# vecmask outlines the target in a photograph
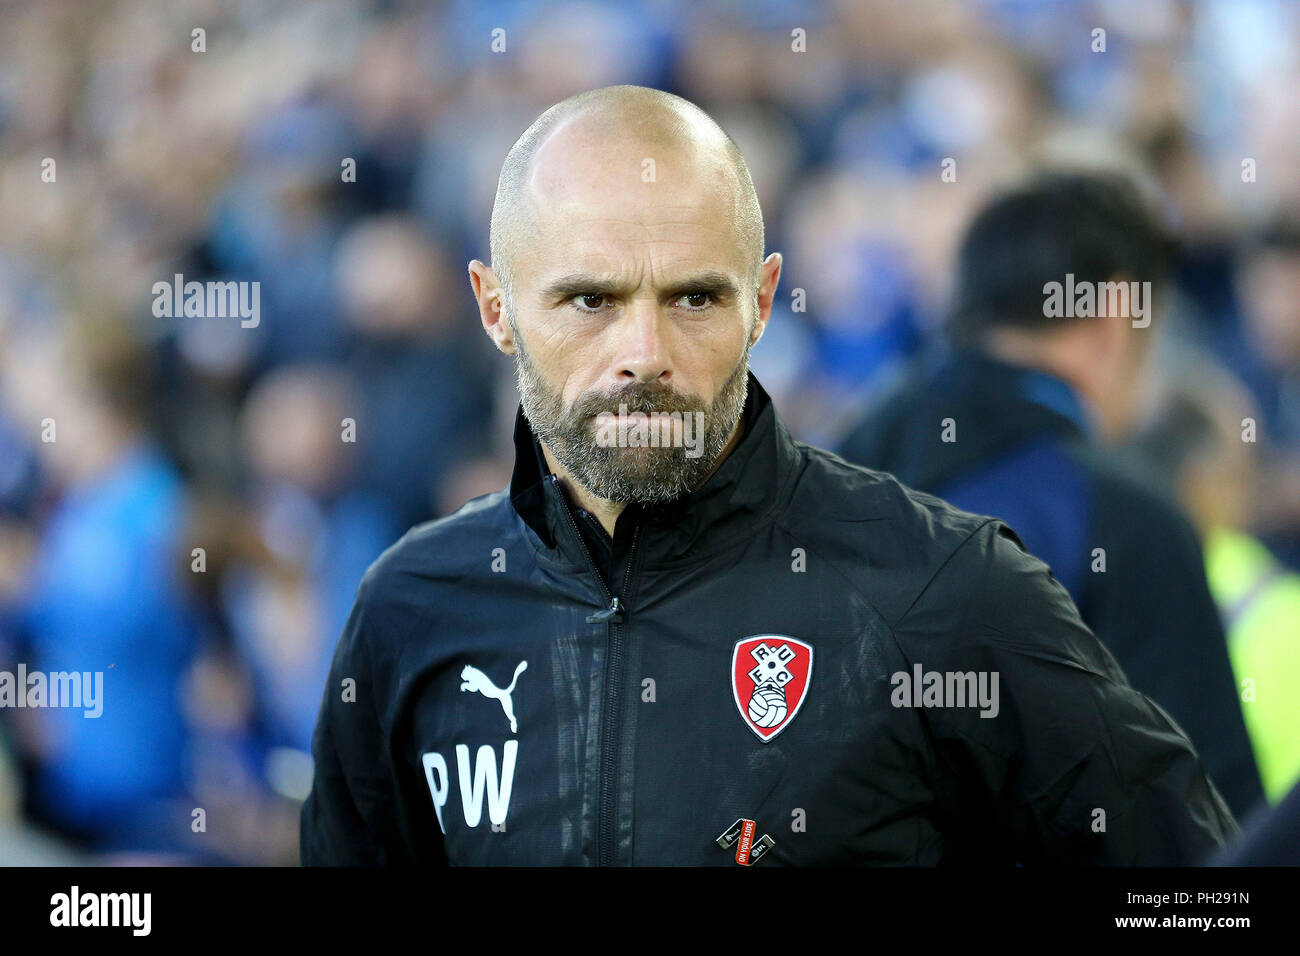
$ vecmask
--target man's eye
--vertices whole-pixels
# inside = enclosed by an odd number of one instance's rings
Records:
[[[679,306],[690,311],[701,311],[713,305],[714,301],[712,293],[702,291],[683,294],[676,300]],[[599,293],[577,294],[573,300],[577,305],[579,311],[592,312],[599,311],[609,304],[607,294]]]
[[[694,310],[699,310],[707,307],[712,304],[712,297],[711,293],[705,292],[694,292],[682,295],[678,301],[686,303],[686,308]]]
[[[593,293],[591,294],[581,294],[575,297],[575,301],[579,304],[581,311],[599,311],[605,304],[606,295]]]

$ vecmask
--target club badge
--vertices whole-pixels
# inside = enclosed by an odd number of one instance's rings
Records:
[[[793,720],[806,696],[811,676],[813,649],[809,643],[783,635],[757,635],[740,639],[733,649],[731,680],[734,698],[743,720],[763,743],[769,742]]]

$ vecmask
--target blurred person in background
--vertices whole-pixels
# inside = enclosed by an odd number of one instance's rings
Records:
[[[213,275],[261,281],[262,307],[276,318],[248,334],[259,343],[258,360],[266,367],[305,361],[339,360],[346,354],[346,333],[331,282],[332,255],[350,210],[339,195],[338,153],[351,139],[337,103],[305,95],[253,119],[242,144],[244,156],[239,172],[213,201],[204,249]]]
[[[271,725],[274,718],[258,695],[264,692],[228,618],[226,597],[235,569],[258,564],[266,556],[257,525],[247,516],[242,500],[217,491],[205,483],[196,483],[185,539],[202,548],[202,564],[198,566],[192,551],[187,557],[192,572],[186,579],[203,623],[201,639],[192,665],[179,689],[192,736],[184,767],[195,807],[203,810],[202,826],[193,826],[189,850],[193,862],[217,864],[293,865],[297,859],[297,845],[286,840],[285,816],[296,815],[299,800],[294,779],[303,772],[305,754],[283,745]]]
[[[179,475],[149,438],[144,427],[148,385],[141,356],[115,322],[75,327],[72,335],[41,334],[8,344],[4,373],[25,420],[43,423],[38,450],[58,491],[25,580],[17,616],[19,657],[31,671],[102,672],[101,715],[91,718],[81,708],[51,707],[19,711],[18,744],[28,771],[26,811],[38,822],[94,851],[173,850],[187,827],[187,811],[178,807],[183,793],[182,760],[188,738],[177,689],[188,666],[196,637],[196,620],[179,581],[186,492]]]
[[[365,440],[359,442],[358,481],[392,508],[399,526],[408,527],[433,517],[446,473],[453,464],[477,453],[486,442],[493,409],[494,369],[485,363],[482,338],[464,333],[471,326],[455,292],[446,252],[410,219],[393,216],[362,221],[345,237],[338,252],[337,279],[345,313],[354,335],[349,362],[359,384]]]
[[[1264,539],[1293,571],[1300,571],[1300,212],[1276,218],[1246,243],[1237,283],[1242,323],[1237,337],[1225,350],[1250,389],[1261,413],[1259,421],[1264,455],[1258,464],[1260,488],[1252,521]]]
[[[1259,416],[1242,387],[1216,367],[1212,357],[1200,354],[1180,359],[1167,374],[1171,380],[1160,411],[1134,442],[1151,462],[1160,467],[1196,525],[1203,541],[1209,586],[1225,623],[1231,661],[1241,692],[1242,706],[1267,798],[1278,803],[1300,779],[1300,576],[1286,567],[1249,531],[1254,502],[1259,494],[1257,425]]]
[[[271,373],[250,393],[242,414],[241,426],[250,472],[249,552],[233,557],[222,582],[222,604],[238,651],[249,668],[267,748],[288,747],[309,754],[316,707],[333,648],[333,636],[344,624],[356,587],[366,568],[401,531],[392,508],[380,497],[355,486],[357,450],[371,440],[372,423],[358,413],[361,405],[356,383],[345,370],[326,364],[288,366]]]
[[[948,332],[955,348],[933,352],[864,416],[838,449],[851,462],[893,473],[905,483],[940,496],[961,508],[1005,519],[1071,594],[1083,618],[1116,658],[1133,685],[1161,705],[1189,735],[1233,812],[1241,816],[1262,798],[1261,784],[1236,692],[1222,627],[1206,582],[1201,551],[1193,527],[1161,489],[1118,468],[1103,443],[1123,437],[1132,426],[1154,331],[1151,314],[1163,297],[1169,249],[1163,228],[1136,186],[1115,173],[1043,172],[991,201],[975,218],[961,243],[955,306]],[[1048,309],[1049,282],[1074,301],[1074,286],[1123,281],[1146,282],[1145,310],[1136,295],[1083,316]]]

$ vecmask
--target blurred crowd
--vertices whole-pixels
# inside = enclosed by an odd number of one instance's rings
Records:
[[[828,446],[939,328],[951,284],[953,243],[990,192],[1041,162],[1098,155],[1144,170],[1158,186],[1182,241],[1160,372],[1146,384],[1146,430],[1167,428],[1172,408],[1195,408],[1229,440],[1200,442],[1167,476],[1201,526],[1248,532],[1282,573],[1300,571],[1300,4],[1278,0],[747,2],[416,2],[46,0],[0,7],[0,669],[104,671],[106,707],[97,720],[71,709],[0,709],[0,859],[178,859],[204,862],[294,863],[298,806],[311,780],[310,738],[330,657],[362,572],[403,531],[509,482],[515,391],[512,365],[481,334],[464,266],[487,257],[487,225],[500,164],[513,141],[548,105],[582,89],[627,82],[671,90],[706,108],[741,145],[760,193],[769,248],[786,256],[776,313],[751,363],[795,437]],[[155,315],[153,286],[180,273],[188,281],[260,282],[261,321]],[[1246,416],[1258,422],[1257,444],[1230,440]]]

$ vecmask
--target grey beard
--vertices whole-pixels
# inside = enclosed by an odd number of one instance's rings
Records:
[[[682,395],[663,385],[634,385],[604,394],[583,394],[566,411],[560,396],[545,385],[517,335],[516,377],[524,411],[535,433],[571,476],[593,495],[612,502],[650,504],[672,501],[693,491],[712,470],[742,414],[747,397],[748,375],[748,348],[710,407],[696,398]],[[690,458],[682,444],[665,447],[615,447],[596,442],[596,415],[618,412],[620,403],[630,412],[703,413],[704,432],[699,456]]]

